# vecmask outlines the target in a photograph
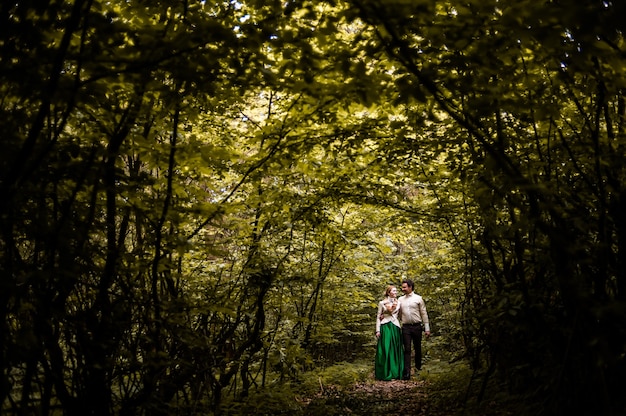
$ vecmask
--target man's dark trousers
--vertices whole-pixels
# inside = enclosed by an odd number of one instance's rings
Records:
[[[412,343],[415,353],[415,365],[417,370],[421,370],[421,352],[422,330],[422,324],[403,324],[402,328],[402,332],[404,352],[404,370],[403,379],[409,379],[411,372],[411,345]]]

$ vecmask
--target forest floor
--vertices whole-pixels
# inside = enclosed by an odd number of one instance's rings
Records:
[[[309,416],[333,416],[337,415],[388,416],[404,415],[417,416],[510,416],[518,414],[515,409],[519,404],[509,398],[498,400],[492,398],[477,404],[475,391],[480,383],[474,383],[473,387],[468,389],[468,380],[456,371],[443,373],[436,370],[442,369],[442,365],[435,365],[406,381],[400,380],[384,381],[374,380],[373,372],[365,381],[358,381],[349,386],[337,387],[332,385],[324,386],[320,384],[320,391],[304,400],[301,414]]]
[[[372,359],[365,359],[337,363],[302,374],[300,378],[287,383],[277,383],[250,396],[246,402],[235,402],[225,403],[224,416],[256,415],[273,416],[281,415],[298,416],[479,416],[517,416],[538,414],[536,406],[540,404],[526,398],[512,395],[497,377],[490,377],[486,383],[484,374],[473,372],[465,360],[435,355],[431,349],[419,374],[413,374],[410,380],[379,381],[375,379]]]
[[[331,386],[327,387],[311,400],[306,407],[305,413],[311,415],[323,415],[327,416],[336,415],[422,415],[431,414],[428,410],[428,397],[425,381],[413,379],[408,381],[397,380],[387,381],[378,381],[357,383],[348,389],[338,390]]]

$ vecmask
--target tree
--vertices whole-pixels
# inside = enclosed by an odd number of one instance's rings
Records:
[[[0,171],[1,320],[2,372],[0,395],[6,412],[81,413],[86,406],[99,414],[219,413],[226,399],[244,401],[250,392],[274,380],[298,380],[304,370],[355,356],[358,347],[371,343],[371,313],[381,289],[409,273],[431,301],[435,325],[448,329],[450,350],[461,337],[476,371],[485,383],[497,372],[515,390],[548,396],[545,412],[591,408],[601,395],[606,413],[623,405],[614,386],[622,385],[624,369],[623,176],[624,98],[621,5],[594,1],[549,3],[356,1],[342,2],[185,2],[178,4],[78,1],[37,5],[25,2],[0,6],[1,126],[5,144]],[[590,340],[574,337],[583,330]]]

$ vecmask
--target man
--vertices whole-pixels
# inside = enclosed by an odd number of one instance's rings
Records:
[[[430,330],[429,321],[425,304],[423,298],[413,292],[414,288],[414,282],[410,279],[403,279],[401,289],[404,295],[399,298],[399,319],[402,324],[402,332],[404,355],[404,365],[403,380],[409,380],[411,372],[411,345],[412,343],[415,351],[415,361],[416,371],[421,371],[421,349],[422,331],[424,330],[426,337],[430,337]]]

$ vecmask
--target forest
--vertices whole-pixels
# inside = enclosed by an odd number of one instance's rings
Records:
[[[430,415],[487,414],[490,403],[509,403],[500,415],[626,415],[626,100],[626,3],[615,0],[103,0],[13,0],[0,3],[0,412],[4,415],[336,415],[318,396],[357,383],[372,384],[376,306],[387,286],[411,277],[428,307],[432,331],[426,349],[424,384],[433,405],[456,401],[456,409],[431,408]],[[366,407],[362,415],[383,414]]]

